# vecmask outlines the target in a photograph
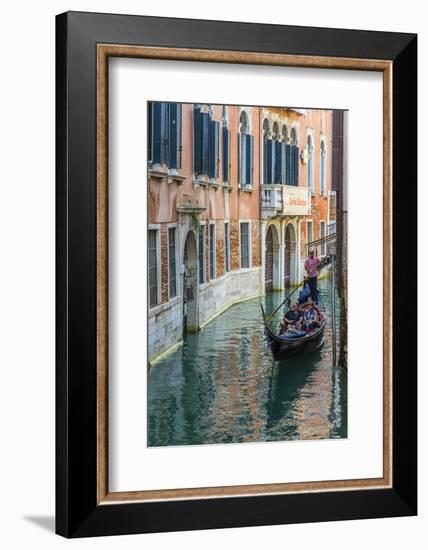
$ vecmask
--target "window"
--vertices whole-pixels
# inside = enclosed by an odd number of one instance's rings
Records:
[[[205,259],[204,261],[205,253],[205,226],[200,224],[199,231],[199,250],[198,254],[199,270],[199,283],[202,284],[205,282]]]
[[[222,175],[224,183],[230,183],[230,130],[228,129],[227,114],[226,108],[224,105],[223,109],[222,132]]]
[[[325,141],[321,139],[320,156],[320,190],[321,194],[325,194],[326,192],[326,150]]]
[[[249,222],[241,222],[240,225],[240,248],[241,264],[241,268],[246,268],[250,267],[250,251],[249,228]]]
[[[176,250],[175,235],[176,231],[175,228],[169,228],[168,233],[169,270],[169,297],[172,298],[177,295],[176,274]]]
[[[253,137],[249,132],[249,124],[246,112],[242,111],[240,118],[240,125],[238,137],[238,149],[239,161],[238,165],[239,171],[239,183],[240,187],[251,187],[253,179]]]
[[[172,103],[150,102],[148,115],[149,123],[149,140],[148,151],[149,161],[153,164],[165,165],[172,169],[176,169],[181,168],[182,136],[182,105],[178,103]]]
[[[286,184],[286,148],[288,141],[288,130],[286,126],[287,125],[283,125],[282,130],[281,153],[281,176],[280,181],[282,185]]]
[[[227,221],[224,225],[225,248],[225,271],[228,272],[230,271],[230,241],[229,224]]]
[[[194,171],[195,175],[203,175],[213,179],[218,178],[219,154],[219,123],[213,120],[211,111],[205,111],[199,106],[195,106],[193,111],[194,127]]]
[[[308,221],[307,224],[307,245],[308,245],[313,242],[313,223],[312,221]],[[309,250],[308,251],[309,253]]]
[[[157,230],[148,230],[148,251],[149,259],[148,257],[149,283],[149,303],[150,307],[156,306],[158,303],[158,272],[157,249]]]
[[[296,128],[292,128],[290,134],[290,142],[286,148],[286,161],[287,185],[298,186],[299,162],[299,151]]]
[[[307,153],[308,157],[307,164],[307,187],[313,190],[314,187],[313,182],[313,148],[312,139],[311,135],[308,135],[307,140]]]
[[[321,221],[320,224],[320,239],[322,239],[326,236],[325,227],[326,224],[325,221]],[[326,253],[326,244],[324,243],[322,243],[320,247],[320,253],[321,255],[325,255]]]
[[[215,249],[216,242],[215,237],[215,224],[210,224],[209,227],[209,267],[210,279],[214,279],[215,277],[215,262],[216,258]]]
[[[272,146],[271,145],[271,140],[269,139],[270,131],[269,121],[266,118],[263,122],[263,184],[270,184],[272,181],[272,177],[271,164],[270,162]]]
[[[272,147],[272,160],[273,184],[281,184],[281,165],[282,161],[281,148],[281,144],[278,124],[275,122],[273,125],[272,138],[273,142]]]

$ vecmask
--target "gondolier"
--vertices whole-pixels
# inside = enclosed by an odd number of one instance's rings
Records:
[[[312,249],[309,253],[309,257],[306,260],[304,266],[307,273],[308,281],[311,292],[311,297],[313,302],[317,304],[318,298],[317,285],[318,269],[321,262],[319,258],[314,255],[314,251]]]

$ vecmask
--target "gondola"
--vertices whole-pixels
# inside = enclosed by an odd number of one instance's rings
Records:
[[[262,312],[266,338],[272,352],[273,357],[277,361],[286,360],[301,354],[313,352],[323,346],[324,340],[324,334],[327,321],[326,310],[318,290],[318,305],[321,315],[320,327],[311,332],[300,335],[274,334],[269,327],[263,307],[260,302]],[[298,289],[303,283],[302,281],[275,310],[270,316],[269,321],[273,316],[286,301],[290,302],[290,298]],[[318,270],[321,270],[330,265],[332,260],[331,256],[325,256],[322,260]]]
[[[319,327],[313,331],[302,336],[287,336],[286,334],[276,335],[271,331],[266,321],[263,308],[261,305],[265,328],[265,335],[273,356],[276,361],[286,360],[301,354],[313,352],[321,347],[324,342],[324,335],[326,323],[326,317],[324,313]]]

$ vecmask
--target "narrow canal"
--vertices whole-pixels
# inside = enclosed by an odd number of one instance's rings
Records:
[[[183,345],[154,364],[148,373],[148,446],[155,446],[337,438],[347,437],[347,376],[343,369],[332,365],[332,335],[330,322],[326,330],[324,346],[318,352],[282,362],[275,362],[265,342],[259,299],[254,299],[233,306],[197,334],[188,334]],[[266,311],[272,311],[284,298],[284,294],[276,292],[262,298]],[[322,280],[319,285],[328,313],[331,308],[329,280]]]

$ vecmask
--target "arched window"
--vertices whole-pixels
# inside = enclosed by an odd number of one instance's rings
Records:
[[[293,127],[290,132],[290,136],[289,143],[285,145],[286,167],[286,184],[289,185],[298,186],[299,157],[299,151],[297,133],[296,129]]]
[[[315,188],[314,187],[313,182],[313,148],[312,139],[311,135],[308,134],[307,141],[307,186],[311,189]]]
[[[286,183],[286,149],[289,139],[287,126],[284,124],[282,127],[281,138],[282,142],[281,143],[281,184],[285,185]]]
[[[325,195],[326,191],[326,148],[325,141],[321,139],[320,152],[320,193]]]
[[[239,131],[238,135],[239,149],[239,185],[243,188],[252,186],[253,158],[253,137],[250,132],[248,116],[246,111],[242,110],[239,121]]]
[[[269,142],[272,142],[269,138],[270,134],[270,127],[268,119],[264,119],[263,124],[263,184],[267,184],[271,183],[271,165],[269,161],[270,158],[269,153]]]
[[[278,123],[274,121],[272,132],[273,147],[272,148],[272,183],[277,184],[281,184],[281,144],[280,135]]]

